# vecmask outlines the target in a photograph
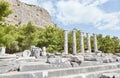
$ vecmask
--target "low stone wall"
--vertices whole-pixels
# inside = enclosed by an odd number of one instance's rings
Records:
[[[54,78],[59,77],[66,76],[65,78],[67,78],[67,76],[72,75],[70,76],[72,77],[73,75],[73,78],[98,78],[102,73],[107,72],[120,72],[120,63],[109,63],[107,64],[94,66],[78,67],[74,67],[66,68],[58,69],[42,70],[33,71],[21,72],[15,72],[0,74],[0,78]]]

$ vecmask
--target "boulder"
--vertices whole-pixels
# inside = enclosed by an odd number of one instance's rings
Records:
[[[79,64],[75,62],[71,62],[71,66],[74,67],[78,67],[79,65]]]
[[[79,54],[79,56],[75,55],[76,56],[72,56],[70,59],[71,62],[75,62],[79,64],[80,66],[81,62],[85,61],[84,60],[84,56],[80,56]]]
[[[55,54],[49,53],[47,55],[48,58],[55,58],[57,56],[53,55]]]

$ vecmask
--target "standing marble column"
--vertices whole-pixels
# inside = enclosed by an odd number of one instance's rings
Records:
[[[97,44],[97,38],[95,33],[93,33],[94,41],[94,52],[97,52],[98,51]]]
[[[90,35],[89,33],[86,33],[87,37],[87,42],[88,52],[91,53],[91,46]]]
[[[84,53],[84,37],[83,36],[84,32],[80,32],[80,45],[81,53]]]
[[[65,54],[68,54],[68,31],[66,30],[64,30],[64,50]]]
[[[74,34],[72,34],[73,36],[73,54],[74,54],[78,53],[76,51],[76,31],[74,29],[72,33]]]

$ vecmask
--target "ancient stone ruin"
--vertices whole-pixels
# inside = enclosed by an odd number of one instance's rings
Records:
[[[13,54],[9,54],[5,53],[5,47],[0,47],[0,78],[120,78],[120,56],[116,54],[117,55],[114,55],[110,53],[104,53],[98,50],[97,43],[97,37],[95,33],[93,34],[94,40],[94,52],[92,52],[91,47],[90,37],[90,33],[86,33],[87,39],[87,45],[88,49],[86,52],[84,49],[84,32],[80,32],[80,44],[81,52],[77,52],[76,48],[77,44],[76,39],[76,32],[77,31],[73,30],[73,53],[71,54],[69,53],[68,48],[69,48],[68,41],[68,32],[66,29],[64,32],[64,52],[62,53],[57,53],[59,52],[54,53],[50,53],[46,52],[46,47],[41,47],[31,46],[31,48],[30,50],[26,50],[21,53]]]

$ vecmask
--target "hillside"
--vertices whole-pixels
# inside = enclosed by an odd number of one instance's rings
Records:
[[[50,26],[55,26],[55,25],[51,19],[51,18],[48,12],[44,9],[40,7],[33,5],[28,4],[21,2],[18,0],[4,0],[10,3],[10,6],[13,11],[13,13],[8,16],[6,20],[6,23],[16,25],[14,26],[19,26],[25,24],[26,24],[30,21],[31,21],[36,25],[42,28],[44,28]]]

